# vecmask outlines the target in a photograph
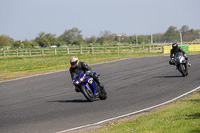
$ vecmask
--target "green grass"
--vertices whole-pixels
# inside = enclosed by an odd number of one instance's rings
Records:
[[[52,72],[56,71],[69,69],[70,66],[69,61],[72,56],[73,55],[53,55],[51,56],[42,56],[24,57],[20,57],[4,58],[0,58],[0,81],[12,79],[27,76],[43,73]],[[121,54],[115,53],[111,53],[113,54],[94,54],[82,55],[80,54],[76,55],[80,60],[85,62],[89,64],[93,64],[97,63],[106,62],[114,60],[116,60],[128,58],[143,57],[148,56],[161,55],[161,53],[119,53]]]
[[[150,112],[144,115],[134,118],[131,119],[121,123],[120,121],[114,121],[110,123],[105,125],[103,128],[97,129],[89,133],[143,133],[194,133],[199,133],[200,131],[200,91],[197,91],[196,93],[185,98],[181,100],[175,102],[166,106]]]

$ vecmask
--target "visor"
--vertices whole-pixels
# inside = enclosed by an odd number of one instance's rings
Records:
[[[73,66],[77,64],[77,62],[71,62],[72,67]]]
[[[73,69],[74,68],[77,66],[77,61],[75,62],[70,62],[70,63]]]

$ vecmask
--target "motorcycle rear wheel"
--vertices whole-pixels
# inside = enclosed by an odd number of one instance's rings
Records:
[[[103,100],[107,99],[107,93],[105,89],[103,88],[104,89],[100,89],[100,93],[99,97],[102,101]]]

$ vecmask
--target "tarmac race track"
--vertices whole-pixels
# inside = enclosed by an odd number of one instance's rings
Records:
[[[192,67],[190,67],[188,77],[182,77],[180,72],[173,66],[169,66],[169,56],[163,56],[129,59],[101,64],[91,65],[92,69],[101,75],[101,82],[104,84],[108,94],[107,100],[100,100],[93,102],[88,102],[81,93],[76,93],[72,84],[71,83],[71,78],[68,70],[49,74],[42,75],[4,82],[0,82],[0,133],[53,133],[81,126],[98,122],[107,119],[130,113],[162,103],[172,99],[196,88],[200,86],[200,55],[190,55],[189,58]]]

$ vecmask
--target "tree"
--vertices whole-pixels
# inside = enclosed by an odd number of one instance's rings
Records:
[[[114,34],[107,30],[106,30],[102,32],[100,32],[100,36],[104,38],[106,44],[107,43],[112,43],[116,38],[116,34]]]
[[[19,48],[25,48],[25,45],[23,41],[19,40],[20,41],[16,41],[12,44],[12,48],[13,47],[18,49]]]
[[[21,47],[20,46],[20,43],[22,42],[19,41],[15,41],[12,45],[12,47],[17,48]]]
[[[164,40],[167,42],[176,42],[180,40],[180,37],[179,34],[180,36],[179,32],[176,27],[172,26],[170,26],[166,32],[164,34]]]
[[[77,28],[71,28],[73,29],[65,30],[65,31],[59,38],[60,40],[66,42],[68,44],[72,44],[79,45],[84,42],[83,41],[83,40],[81,32],[83,32]]]
[[[118,43],[119,42],[119,38],[116,34],[115,36],[114,39],[115,40],[113,41]]]
[[[96,37],[94,36],[90,36],[92,37],[87,37],[85,40],[86,43],[88,44],[93,43],[91,44],[95,44],[96,40]]]
[[[189,31],[189,26],[185,25],[181,27],[180,32],[185,32]]]
[[[103,45],[105,42],[105,38],[103,37],[98,37],[96,41],[96,43],[101,44],[99,45]]]
[[[189,27],[186,25],[185,25],[181,27],[180,32],[181,32],[183,41],[191,40],[190,39]]]
[[[40,32],[38,35],[38,37],[36,37],[35,42],[36,42],[40,45],[38,46],[45,47],[52,46],[53,45],[60,46],[61,44],[61,43],[58,39],[58,37],[57,39],[55,34],[47,33],[46,35],[44,32]]]
[[[47,47],[51,45],[50,44],[47,38],[45,38],[45,33],[44,32],[41,32],[38,34],[38,38],[37,36],[35,40],[39,45],[39,46],[43,47]]]
[[[1,35],[0,38],[0,48],[1,48],[5,46],[11,46],[11,44],[15,41],[13,39],[8,36],[4,35]]]
[[[130,36],[129,39],[128,43],[129,42],[131,44],[136,44],[136,36]]]
[[[154,34],[153,37],[153,42],[160,43],[161,42],[165,42],[163,33],[156,33],[158,34]],[[149,41],[150,43],[151,41],[151,36],[148,37]]]

